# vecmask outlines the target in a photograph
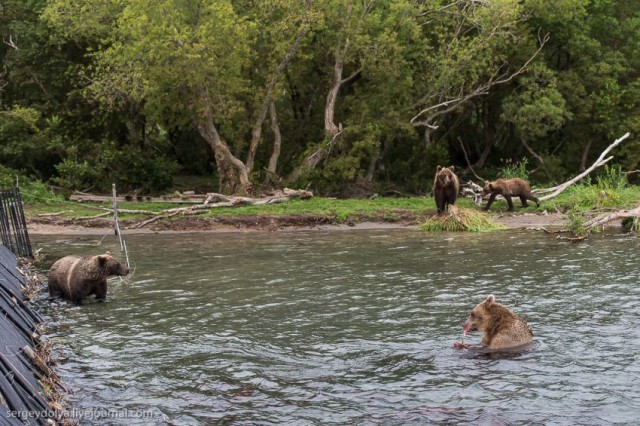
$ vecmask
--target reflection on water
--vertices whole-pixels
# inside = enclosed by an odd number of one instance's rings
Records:
[[[61,343],[62,361],[58,368],[67,385],[76,392],[70,399],[78,410],[141,410],[175,424],[207,424],[226,420],[238,424],[272,423],[319,424],[441,423],[520,424],[592,424],[635,423],[640,417],[640,319],[639,254],[637,237],[623,235],[593,238],[580,244],[563,243],[537,233],[511,232],[486,235],[454,234],[425,234],[401,230],[258,234],[158,235],[131,236],[126,239],[135,273],[128,281],[111,280],[107,302],[76,306],[40,296],[36,307],[52,322],[51,336]],[[474,355],[452,349],[452,343],[461,338],[461,325],[471,308],[491,294],[526,319],[534,332],[535,348],[516,356],[498,358]],[[84,237],[32,237],[35,246],[48,256],[47,266],[62,255],[118,252],[116,242]],[[149,420],[129,418],[113,424],[149,424]],[[480,343],[479,334],[467,339],[467,343]],[[105,423],[86,419],[82,424]]]

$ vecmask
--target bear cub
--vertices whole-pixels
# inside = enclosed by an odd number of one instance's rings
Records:
[[[48,285],[49,293],[51,297],[57,296],[71,300],[76,303],[80,303],[85,298],[93,294],[98,299],[106,299],[107,289],[107,278],[111,276],[127,276],[130,270],[122,264],[111,255],[107,254],[92,256],[67,256],[60,259],[53,264],[49,272]]]
[[[433,193],[438,212],[439,215],[446,211],[447,205],[454,205],[460,190],[460,185],[459,180],[454,171],[455,166],[445,167],[438,165],[434,181]]]
[[[505,198],[508,204],[508,211],[514,211],[514,206],[511,197],[519,197],[523,207],[528,207],[527,199],[533,201],[539,206],[539,199],[532,194],[530,186],[525,180],[518,178],[513,178],[511,179],[499,179],[493,182],[486,181],[483,190],[483,196],[490,194],[491,195],[484,210],[488,211],[497,196],[500,195]]]
[[[511,310],[503,305],[495,301],[495,297],[491,294],[485,301],[475,306],[463,326],[465,337],[468,332],[479,331],[484,333],[482,344],[482,349],[497,350],[512,349],[531,344],[533,340],[533,333],[525,321]],[[460,342],[453,345],[457,348],[467,348],[470,346]]]

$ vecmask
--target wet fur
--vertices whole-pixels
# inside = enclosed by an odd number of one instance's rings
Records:
[[[51,297],[60,297],[72,300],[76,303],[80,303],[85,298],[93,294],[99,299],[106,299],[107,289],[107,278],[111,276],[123,276],[128,274],[129,270],[109,254],[95,256],[67,256],[56,261],[52,266],[49,273],[48,284],[49,293]]]
[[[463,327],[468,332],[479,331],[484,333],[482,343],[484,348],[494,350],[510,349],[520,347],[531,344],[533,340],[533,334],[531,330],[524,320],[508,308],[501,304],[496,302],[494,296],[490,295],[485,301],[475,306]]]
[[[439,214],[445,213],[448,205],[454,205],[460,190],[459,178],[457,176],[454,171],[455,167],[454,166],[444,167],[438,165],[434,181],[433,192],[437,209]]]
[[[493,182],[485,182],[483,189],[483,195],[491,194],[491,195],[484,209],[488,211],[492,203],[494,202],[498,194],[504,197],[508,204],[508,210],[513,212],[514,206],[511,197],[519,197],[523,207],[528,207],[527,199],[533,201],[539,206],[539,199],[532,194],[531,189],[528,183],[522,179],[518,178],[513,178],[511,179],[499,179]]]

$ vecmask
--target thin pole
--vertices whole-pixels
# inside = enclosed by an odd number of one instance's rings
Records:
[[[118,217],[118,213],[116,195],[116,186],[114,182],[112,185],[112,207],[114,214],[114,227],[115,235],[118,236],[120,244],[120,249],[122,253],[124,253],[128,269],[130,267],[128,255],[126,245],[123,240],[121,235]]]

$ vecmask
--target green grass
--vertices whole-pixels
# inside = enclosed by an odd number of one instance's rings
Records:
[[[637,206],[640,201],[640,186],[628,184],[625,176],[620,169],[605,167],[603,173],[597,177],[595,185],[582,182],[573,185],[560,195],[548,201],[544,202],[538,210],[545,209],[555,209],[566,212],[587,212],[596,209],[624,209]]]
[[[306,200],[294,199],[287,202],[260,206],[244,205],[208,209],[201,214],[202,217],[265,215],[271,216],[314,215],[331,217],[339,221],[344,221],[350,218],[394,220],[403,212],[421,215],[433,213],[435,206],[433,198],[420,197],[404,198],[388,198],[380,197],[372,200],[356,199],[338,199],[319,197],[314,197]],[[30,204],[25,207],[26,213],[30,218],[38,215],[56,213],[61,218],[71,218],[98,215],[111,207],[110,203],[93,203],[85,202],[81,203],[60,200],[43,204]],[[187,207],[191,204],[135,202],[123,202],[118,205],[119,209],[128,210],[144,210],[159,213],[164,210],[179,207]],[[120,212],[121,219],[142,217],[144,215],[124,213]]]
[[[459,232],[463,231],[470,232],[485,232],[506,229],[503,225],[493,222],[484,212],[476,210],[452,208],[450,206],[449,213],[430,217],[422,224],[418,226],[418,231],[437,232]]]
[[[351,219],[358,221],[397,221],[409,218],[416,220],[435,214],[436,207],[432,197],[419,196],[406,198],[342,199],[315,197],[306,200],[294,199],[287,202],[260,206],[242,205],[231,207],[213,208],[203,211],[199,217],[286,216],[310,215],[327,217],[336,223],[343,223]],[[579,231],[582,223],[590,217],[608,210],[636,207],[640,201],[640,186],[628,184],[623,174],[617,169],[605,169],[595,184],[577,183],[558,196],[536,207],[531,203],[528,209],[516,208],[517,212],[560,211],[570,215],[571,227]],[[27,216],[33,218],[42,215],[55,214],[56,219],[67,219],[96,216],[105,212],[111,207],[110,203],[71,202],[35,186],[21,188]],[[457,218],[445,220],[441,217],[423,225],[423,229],[446,231],[465,230],[476,232],[495,229],[494,224],[487,223],[488,217],[467,198],[459,198],[456,205],[462,213]],[[135,202],[120,202],[118,208],[126,210],[143,210],[160,214],[163,210],[190,206],[190,204]],[[121,220],[141,220],[149,217],[149,215],[119,212]],[[506,203],[498,200],[490,214],[506,211]],[[519,204],[519,200],[514,199],[514,203]]]

